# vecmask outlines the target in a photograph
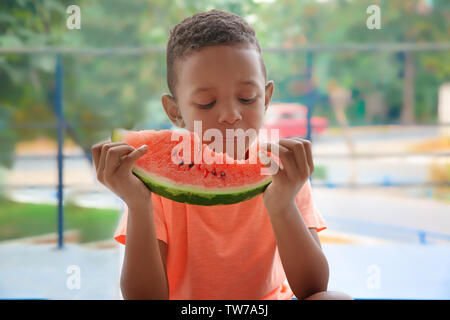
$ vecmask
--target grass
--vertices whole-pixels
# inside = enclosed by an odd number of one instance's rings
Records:
[[[57,232],[57,205],[41,204],[19,203],[0,198],[0,241],[5,240]],[[83,243],[111,239],[120,218],[120,212],[116,210],[103,209],[83,208],[67,204],[64,208],[64,230],[80,230],[80,242]]]

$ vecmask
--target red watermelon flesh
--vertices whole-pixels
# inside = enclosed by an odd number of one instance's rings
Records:
[[[225,153],[215,153],[206,144],[194,143],[196,137],[194,132],[176,132],[169,130],[153,130],[129,131],[118,129],[113,132],[111,141],[122,141],[136,148],[145,144],[149,146],[149,151],[137,161],[132,172],[141,179],[152,192],[179,202],[198,205],[214,205],[231,204],[250,199],[263,192],[271,180],[268,169],[261,163],[257,156],[257,152],[260,148],[258,142],[254,143],[249,150],[249,157],[245,160],[234,160]],[[214,163],[207,163],[209,153],[216,156]],[[190,146],[190,157],[185,151],[189,149],[183,149],[183,142]]]

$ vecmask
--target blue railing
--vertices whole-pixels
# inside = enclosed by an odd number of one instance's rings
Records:
[[[425,230],[385,224],[348,218],[325,216],[324,214],[324,218],[329,228],[356,235],[360,235],[377,238],[381,240],[388,240],[405,242],[410,243],[418,242],[418,243],[423,245],[435,243],[438,241],[442,241],[450,243],[450,234],[439,233]]]

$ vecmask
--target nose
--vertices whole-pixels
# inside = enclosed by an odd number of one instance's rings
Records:
[[[242,116],[240,111],[239,108],[233,106],[231,107],[226,107],[222,108],[221,113],[220,111],[218,122],[221,124],[227,123],[229,124],[233,124],[238,121],[242,120]]]

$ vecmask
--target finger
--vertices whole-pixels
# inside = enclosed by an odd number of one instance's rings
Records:
[[[292,175],[296,175],[298,171],[299,170],[295,160],[294,152],[293,152],[288,148],[281,144],[280,145],[281,139],[278,144],[271,143],[267,143],[268,150],[271,151],[278,151],[273,149],[275,148],[279,148],[279,155],[281,163],[281,169],[287,168],[286,169],[287,173],[291,174]]]
[[[268,173],[265,171],[261,169],[260,173],[262,174],[260,175],[266,175],[271,174],[269,175],[275,176],[279,174],[279,172],[283,172],[280,169],[280,168],[276,162],[272,159],[272,157],[267,156],[262,150],[258,151],[258,156],[262,164],[268,169]]]
[[[142,145],[142,146],[136,149],[125,157],[119,169],[120,170],[129,171],[138,159],[141,157],[148,151],[149,147],[146,145]]]
[[[303,166],[302,161],[305,158],[298,152],[304,152],[302,147],[301,146],[301,142],[291,139],[281,139],[279,143],[293,152],[295,157],[296,165],[300,168]],[[305,164],[307,164],[306,159],[305,160]]]
[[[131,153],[135,150],[135,148],[129,145],[120,145],[118,146],[114,146],[108,149],[108,150],[105,161],[105,168],[104,173],[105,177],[111,177],[113,174],[121,164],[121,157],[125,156]]]
[[[303,142],[298,140],[288,139],[282,139],[279,143],[285,146],[294,152],[296,164],[300,171],[301,170],[305,170],[306,168],[307,173],[310,174],[310,169],[309,167]]]
[[[290,150],[283,146],[278,143],[272,142],[263,142],[261,145],[261,149],[269,152],[276,157],[280,157],[280,154],[290,152],[288,151]]]
[[[311,141],[305,139],[297,138],[293,138],[301,142],[303,142],[303,145],[305,150],[306,156],[308,163],[308,165],[310,169],[310,174],[311,172],[311,175],[314,170],[314,164],[312,154],[312,145]]]
[[[102,146],[107,143],[110,143],[110,141],[104,141],[99,143],[98,143],[91,147],[91,151],[94,164],[94,168],[97,169],[99,163],[101,151]]]
[[[97,176],[99,181],[103,182],[105,165],[106,156],[109,149],[110,148],[114,146],[122,145],[126,145],[126,144],[122,142],[117,142],[119,143],[107,143],[102,145],[101,150],[100,156],[99,163],[97,171]]]

